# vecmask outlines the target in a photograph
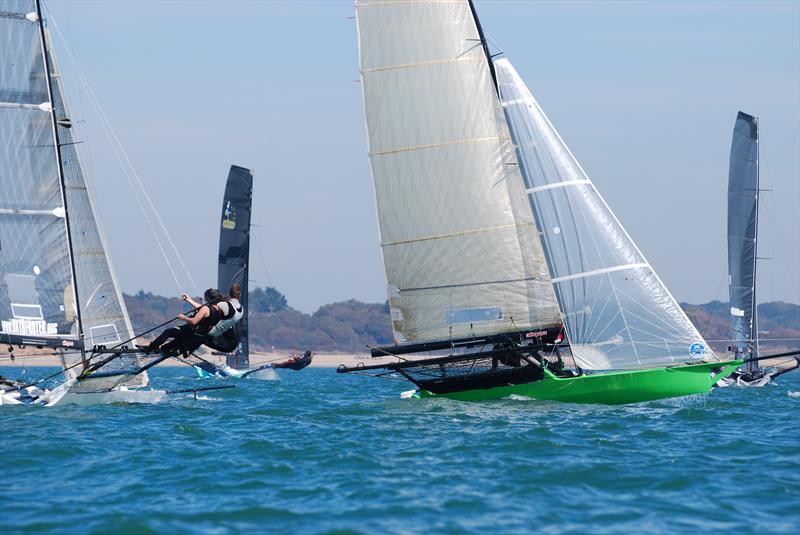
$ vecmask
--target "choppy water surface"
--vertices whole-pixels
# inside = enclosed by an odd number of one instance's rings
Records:
[[[800,373],[787,374],[768,389],[721,389],[708,396],[619,407],[585,406],[518,400],[476,403],[397,399],[408,383],[338,375],[332,370],[308,369],[298,372],[281,370],[277,381],[238,380],[236,389],[209,393],[195,400],[190,395],[159,404],[44,408],[2,407],[0,533],[232,533],[256,530],[271,532],[441,533],[526,532],[580,533],[733,531],[798,533],[800,525]],[[160,369],[153,374],[154,385],[173,389],[216,382],[193,379],[190,368]]]

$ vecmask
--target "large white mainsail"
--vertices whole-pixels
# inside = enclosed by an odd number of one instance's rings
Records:
[[[131,325],[96,219],[93,201],[80,164],[50,40],[34,0],[1,0],[0,5],[0,133],[0,253],[0,316],[3,320],[0,341],[37,344],[36,335],[44,335],[48,345],[70,347],[73,341],[82,340],[87,348],[98,345],[111,346],[133,337]],[[104,372],[136,365],[135,357],[123,356],[103,367]],[[147,384],[147,373],[142,373],[127,385],[134,386]]]
[[[369,149],[393,326],[397,342],[439,340],[525,330],[534,327],[558,325],[560,319],[532,214],[525,198],[524,187],[481,39],[468,0],[415,2],[358,0],[356,6],[359,37],[360,62]]]
[[[501,98],[532,207],[541,231],[542,241],[571,349],[578,363],[589,369],[626,369],[667,365],[705,356],[713,356],[698,332],[619,222],[550,122],[510,62],[505,58],[494,61]]]

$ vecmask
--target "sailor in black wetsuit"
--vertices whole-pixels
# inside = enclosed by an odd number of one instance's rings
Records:
[[[204,295],[205,304],[201,305],[195,302],[186,294],[182,295],[183,299],[198,309],[191,318],[180,313],[177,317],[187,323],[179,328],[170,328],[165,330],[144,349],[150,352],[159,351],[167,353],[171,352],[188,354],[200,347],[204,342],[206,336],[209,332],[221,319],[221,313],[216,303],[225,298],[217,289],[207,289]]]

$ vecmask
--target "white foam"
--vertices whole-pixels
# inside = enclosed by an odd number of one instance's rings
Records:
[[[512,394],[502,399],[516,401],[523,401],[527,402],[531,401],[535,401],[535,399],[530,397],[523,396],[516,394]]]
[[[794,398],[800,398],[800,391],[789,391],[788,394],[789,397]]]
[[[256,371],[246,377],[259,380],[267,380],[269,381],[278,379],[277,373],[274,369],[270,368],[265,369]]]

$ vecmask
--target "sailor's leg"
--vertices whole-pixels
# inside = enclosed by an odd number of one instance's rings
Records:
[[[150,343],[150,347],[153,349],[157,349],[169,339],[171,338],[173,339],[177,338],[180,334],[180,329],[176,328],[168,328],[162,332],[159,336]]]

